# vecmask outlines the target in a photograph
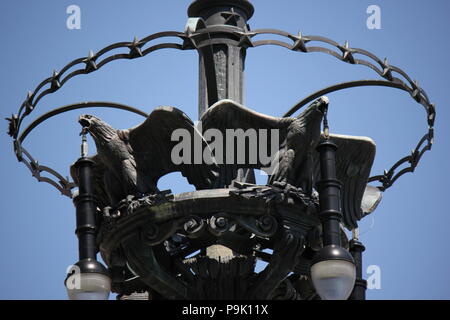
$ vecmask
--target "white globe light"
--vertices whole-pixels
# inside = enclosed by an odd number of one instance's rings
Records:
[[[342,260],[325,260],[315,263],[311,268],[311,277],[316,291],[323,300],[346,300],[350,295],[354,287],[356,276],[356,269],[354,264],[348,261]]]
[[[74,273],[67,278],[66,283],[66,287],[69,299],[72,300],[108,300],[111,288],[111,281],[109,277],[105,275],[98,273]]]

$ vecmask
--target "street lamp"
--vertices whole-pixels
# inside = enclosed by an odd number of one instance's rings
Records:
[[[96,233],[97,228],[96,213],[97,206],[92,181],[92,169],[96,163],[87,157],[88,151],[86,135],[87,131],[84,128],[82,132],[81,156],[73,166],[78,172],[77,176],[79,189],[73,200],[76,208],[76,219],[77,227],[75,231],[78,237],[79,247],[79,260],[70,270],[65,281],[68,296],[70,300],[107,300],[111,289],[111,282],[106,269],[101,263],[96,260],[97,245],[96,244]]]
[[[8,118],[9,130],[17,159],[28,167],[34,177],[53,186],[64,195],[72,198],[76,208],[79,262],[72,266],[65,282],[69,299],[107,299],[111,289],[120,296],[139,291],[169,299],[206,299],[217,298],[238,299],[272,299],[279,289],[283,298],[295,298],[309,293],[298,283],[300,278],[310,278],[316,290],[309,298],[336,299],[364,299],[366,284],[362,277],[362,243],[353,238],[348,247],[342,240],[341,221],[348,230],[356,230],[358,221],[375,209],[380,195],[405,173],[414,171],[424,153],[432,148],[434,140],[435,109],[424,90],[403,71],[365,50],[350,47],[348,41],[343,45],[322,36],[292,34],[279,30],[267,29],[251,30],[248,22],[255,10],[248,0],[195,0],[188,9],[189,20],[184,32],[166,31],[128,42],[118,42],[87,56],[76,59],[42,82],[28,95],[17,113]],[[68,111],[94,107],[114,108],[136,113],[150,120],[151,115],[123,104],[99,101],[75,103],[52,110],[35,119],[26,129],[22,128],[23,120],[33,112],[42,98],[62,89],[69,80],[76,76],[96,72],[116,60],[141,58],[162,49],[195,50],[199,53],[199,117],[218,104],[225,112],[221,120],[252,120],[242,126],[252,128],[259,124],[263,130],[282,128],[286,142],[289,131],[308,140],[298,143],[312,146],[318,143],[313,132],[321,136],[313,116],[307,134],[302,135],[304,122],[292,117],[300,109],[323,95],[346,89],[367,86],[381,86],[403,90],[425,108],[428,129],[411,154],[403,157],[383,174],[369,177],[375,149],[367,141],[329,135],[324,111],[324,138],[319,144],[321,180],[314,186],[317,170],[301,162],[303,183],[299,184],[288,173],[295,169],[294,159],[275,182],[261,186],[254,183],[253,166],[222,167],[218,174],[231,182],[208,185],[190,193],[175,195],[153,189],[123,194],[113,201],[105,181],[106,174],[98,170],[111,155],[87,158],[86,129],[82,131],[83,139],[81,157],[74,165],[73,182],[49,167],[36,161],[23,145],[28,135],[39,125],[50,118]],[[311,94],[292,107],[281,119],[265,116],[241,106],[244,100],[244,69],[247,49],[274,45],[302,54],[321,52],[350,65],[365,66],[376,73],[377,79],[359,80],[336,84]],[[155,127],[162,129],[153,131],[146,125],[142,135],[130,136],[130,130],[112,131],[120,150],[117,154],[140,158],[138,147],[147,144],[135,140],[153,138],[158,141],[181,121],[186,126],[186,116],[172,108],[158,109]],[[351,185],[342,178],[342,172],[356,178],[360,190],[373,190],[376,195],[367,210],[361,210],[362,193],[349,199],[345,187]],[[139,171],[161,161],[167,142],[156,149],[162,157],[142,166],[125,168],[128,177],[136,176],[139,183],[143,175]],[[355,167],[345,155],[349,148],[342,147],[343,140],[366,157]],[[208,252],[212,246],[226,248],[227,265],[219,258],[215,260]],[[254,269],[256,258],[269,263],[258,275]],[[110,279],[107,269],[96,259],[97,250],[101,252],[103,260],[115,276]],[[285,160],[303,152],[302,147],[285,152]],[[152,172],[152,179],[172,171]],[[215,290],[215,284],[226,284],[227,290]],[[171,42],[153,43],[164,38],[177,39]],[[369,152],[361,152],[360,145],[369,145]],[[336,158],[339,163],[347,160],[345,169],[336,165]],[[313,105],[308,108],[314,116],[319,114]],[[309,187],[314,187],[320,192],[318,199]],[[242,115],[230,114],[229,110],[239,111]],[[221,130],[239,128],[234,124]],[[317,235],[321,225],[323,240]],[[367,186],[373,182],[380,182],[379,186]],[[191,167],[181,168],[189,174]],[[202,170],[199,178],[207,177]],[[277,38],[256,39],[260,36]],[[336,156],[337,144],[341,153]],[[269,255],[264,249],[273,249]],[[286,123],[296,124],[287,128]],[[130,147],[131,141],[137,148]],[[72,192],[78,186],[78,193]]]
[[[315,288],[320,297],[324,300],[346,300],[350,295],[354,287],[356,275],[356,268],[352,257],[348,251],[341,247],[336,245],[329,245],[322,248],[316,255],[312,262],[311,271],[311,277]]]
[[[318,149],[320,155],[321,181],[318,182],[320,205],[320,217],[322,222],[323,236],[323,247],[315,256],[312,262],[311,271],[311,275],[313,283],[317,292],[322,299],[329,300],[346,300],[350,295],[354,286],[356,275],[355,263],[351,254],[345,249],[341,247],[340,232],[340,223],[342,215],[341,210],[341,183],[336,177],[336,154],[337,146],[330,140],[328,124],[325,109],[324,124],[325,140],[319,144]]]
[[[65,281],[68,297],[71,300],[108,300],[111,289],[111,281],[104,266],[97,261],[91,259],[88,259],[77,262],[74,266],[71,267],[72,272],[68,274]]]

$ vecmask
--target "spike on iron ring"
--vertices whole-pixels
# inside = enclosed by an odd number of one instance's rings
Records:
[[[11,118],[4,118],[9,122],[8,127],[8,132],[7,132],[9,136],[14,137],[17,135],[18,125],[18,120],[19,118],[17,114],[13,114],[12,116],[11,114]]]
[[[196,45],[192,37],[193,34],[191,30],[189,29],[187,29],[185,33],[184,40],[183,39],[182,49],[185,50],[192,49],[196,48]]]
[[[420,103],[421,99],[421,94],[418,82],[416,81],[418,80],[414,80],[413,85],[413,90],[411,94],[411,95],[416,101]]]
[[[250,36],[246,34],[244,34],[240,39],[239,43],[238,44],[239,47],[243,47],[247,48],[250,47],[254,47]]]
[[[390,65],[389,66],[388,60],[386,57],[383,63],[383,71],[382,76],[392,82],[393,78]]]
[[[32,99],[32,94],[30,90],[27,95],[26,99],[24,103],[25,109],[25,115],[27,115],[31,113],[34,109],[34,106],[31,101]]]
[[[52,76],[51,85],[51,89],[53,92],[57,90],[61,87],[61,85],[59,81],[59,73],[55,70],[54,69]]]
[[[94,51],[90,50],[88,55],[86,59],[85,58],[83,62],[86,64],[86,68],[85,69],[88,73],[98,69],[95,61],[96,57],[93,52]]]
[[[303,37],[302,32],[300,32],[299,31],[298,36],[291,36],[290,38],[295,41],[291,49],[291,50],[296,51],[307,52],[307,49],[305,45],[306,44],[308,40]]]
[[[129,54],[130,58],[144,57],[142,52],[141,49],[142,44],[140,42],[137,38],[138,37],[134,37],[134,38],[130,46],[129,45],[130,50]]]
[[[343,53],[343,60],[352,64],[356,63],[355,62],[352,52],[353,51],[349,46],[349,44],[347,40],[342,48],[342,45],[340,48]]]

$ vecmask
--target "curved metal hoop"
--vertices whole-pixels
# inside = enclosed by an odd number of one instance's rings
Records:
[[[70,111],[79,109],[90,108],[100,108],[98,107],[119,109],[131,112],[142,116],[146,118],[148,114],[140,110],[127,105],[111,102],[107,102],[99,101],[101,102],[94,101],[96,102],[87,102],[77,103],[69,105],[54,109],[47,113],[41,116],[30,124],[19,137],[18,140],[21,144],[31,132],[33,130],[40,124],[49,119],[57,115]]]
[[[241,36],[240,43],[244,43],[250,47],[256,47],[266,45],[274,45],[283,47],[294,51],[306,53],[315,52],[319,52],[327,54],[347,63],[366,66],[374,71],[385,80],[361,80],[342,83],[331,86],[318,91],[302,100],[288,111],[284,116],[291,116],[309,102],[325,94],[349,88],[365,86],[380,86],[396,88],[408,92],[415,101],[423,106],[427,114],[428,131],[421,139],[411,154],[401,159],[392,166],[390,170],[385,170],[383,174],[369,178],[369,182],[379,181],[381,184],[378,188],[383,191],[389,188],[399,177],[408,172],[414,172],[421,158],[425,152],[431,150],[434,140],[434,123],[436,115],[435,105],[431,103],[426,93],[419,85],[417,81],[413,81],[403,70],[395,66],[389,65],[387,59],[382,60],[373,54],[365,50],[357,48],[350,48],[348,42],[343,45],[324,37],[318,36],[304,36],[300,33],[296,36],[280,30],[268,29],[260,29],[246,33],[235,33]],[[286,37],[292,41],[292,44],[277,40],[266,40],[252,41],[252,38],[262,34],[268,34]],[[334,51],[325,47],[317,46],[306,46],[311,42],[323,43],[335,47],[338,51]],[[357,59],[355,55],[359,55],[371,59],[369,60]],[[400,170],[397,174],[396,171],[404,164],[410,165]],[[402,78],[395,77],[395,73]]]
[[[18,160],[26,165],[36,179],[40,182],[45,182],[50,184],[60,191],[64,195],[72,198],[72,189],[76,187],[74,183],[49,167],[40,165],[22,145],[23,142],[33,129],[43,122],[56,115],[73,110],[94,107],[106,107],[119,109],[131,112],[147,117],[147,113],[123,104],[108,102],[90,102],[78,103],[54,109],[35,120],[20,134],[22,121],[33,112],[41,99],[47,95],[56,92],[68,81],[74,77],[83,74],[88,74],[97,70],[109,63],[116,60],[125,59],[132,59],[143,57],[152,52],[162,49],[170,48],[182,50],[193,49],[189,37],[184,33],[173,31],[166,31],[153,34],[141,40],[135,39],[131,42],[121,42],[110,45],[104,48],[95,54],[91,50],[87,57],[75,59],[64,67],[59,72],[54,71],[52,77],[47,78],[39,84],[33,92],[29,92],[25,100],[19,109],[18,113],[7,119],[9,122],[9,134],[13,139],[14,150]],[[150,41],[165,37],[177,37],[183,40],[182,44],[172,43],[162,43],[147,47],[146,46]],[[107,53],[120,48],[126,48],[128,52],[106,56]],[[40,174],[44,172],[51,175],[55,178],[45,177]],[[75,69],[76,66],[81,68]]]
[[[184,33],[172,31],[156,33],[141,40],[135,39],[131,42],[119,42],[106,47],[95,54],[91,51],[87,57],[77,59],[71,62],[58,72],[54,71],[53,76],[40,83],[34,91],[28,94],[18,113],[9,118],[9,133],[14,139],[14,147],[17,158],[26,165],[37,179],[52,184],[65,195],[70,196],[74,185],[56,172],[46,166],[40,166],[22,146],[22,142],[36,126],[54,115],[79,108],[88,107],[77,104],[56,109],[42,116],[32,123],[18,138],[22,122],[35,108],[38,102],[46,95],[55,92],[69,80],[75,76],[82,74],[87,74],[97,70],[111,61],[122,59],[132,59],[145,56],[149,53],[160,49],[171,48],[182,50],[193,49],[212,44],[211,39],[204,41],[194,41],[197,37],[206,33],[210,34],[224,32],[234,34],[238,41],[231,40],[235,45],[253,47],[268,45],[280,46],[294,51],[306,53],[315,52],[325,53],[347,63],[363,65],[373,70],[385,80],[360,80],[338,84],[321,90],[307,97],[298,103],[287,112],[285,116],[289,116],[293,114],[310,101],[324,94],[348,88],[363,86],[381,86],[397,88],[408,92],[415,101],[423,105],[427,113],[428,131],[419,142],[411,154],[401,159],[382,175],[378,175],[370,178],[369,182],[378,181],[382,184],[379,188],[383,191],[390,187],[401,175],[414,171],[424,153],[432,148],[434,141],[435,106],[430,101],[425,91],[400,68],[390,65],[387,60],[382,60],[366,50],[355,48],[350,48],[348,42],[343,45],[324,37],[314,36],[293,35],[280,30],[270,29],[262,29],[243,33],[231,27],[223,26],[216,26],[202,29],[195,32],[188,31]],[[148,42],[163,37],[177,37],[183,40],[183,44],[171,43],[162,43],[144,49]],[[286,37],[291,40],[292,44],[277,40],[266,40],[252,41],[253,37],[263,34],[268,34]],[[99,58],[109,52],[119,48],[128,48],[128,53],[114,54],[101,60]],[[307,46],[311,41],[325,44],[335,47],[337,52],[322,46]],[[127,106],[115,104],[122,109],[143,115],[146,113]],[[54,175],[60,182],[39,176],[44,171]],[[80,64],[84,66],[69,73],[67,71]],[[409,166],[395,173],[403,164],[409,164]],[[369,60],[357,59],[356,54],[370,59]],[[23,155],[27,156],[28,160],[23,159]],[[395,73],[402,78],[395,77]],[[49,87],[43,90],[45,86]]]
[[[289,117],[291,116],[307,104],[320,97],[327,94],[338,91],[351,88],[367,86],[381,86],[395,88],[403,90],[402,86],[398,84],[383,80],[357,80],[355,81],[345,82],[327,87],[320,90],[308,96],[300,101],[287,112],[284,115],[284,117]]]

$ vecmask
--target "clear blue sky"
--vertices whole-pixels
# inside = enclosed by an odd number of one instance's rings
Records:
[[[253,0],[256,12],[250,23],[252,28],[274,28],[296,33],[301,30],[306,35],[322,35],[343,44],[347,39],[352,47],[364,48],[400,67],[420,83],[437,107],[436,143],[431,153],[425,155],[415,173],[404,176],[386,193],[377,211],[361,223],[361,239],[367,248],[364,258],[365,270],[370,264],[381,267],[381,290],[368,290],[368,299],[450,299],[450,259],[447,245],[450,222],[448,211],[449,155],[449,83],[448,40],[450,3],[446,1],[291,0],[271,1]],[[186,9],[191,0],[155,1],[144,0],[126,1],[87,0],[33,1],[0,1],[0,27],[2,38],[0,85],[2,89],[1,116],[6,117],[17,111],[28,90],[33,90],[38,83],[73,59],[87,55],[90,49],[96,51],[112,43],[140,38],[159,31],[170,30],[182,31],[187,20]],[[0,134],[0,145],[2,150],[0,220],[0,299],[66,299],[63,283],[66,268],[77,260],[77,241],[74,233],[75,215],[72,203],[48,185],[35,181],[24,166],[16,161],[9,138],[6,134],[7,126],[3,121]],[[148,112],[160,105],[171,105],[183,109],[192,119],[197,119],[198,59],[195,51],[182,52],[166,50],[151,54],[140,60],[115,62],[90,75],[73,79],[56,94],[44,98],[31,118],[57,107],[76,102],[92,100],[114,101],[134,106]],[[321,88],[339,82],[360,79],[378,78],[372,71],[360,66],[352,66],[322,54],[303,54],[276,47],[262,47],[248,50],[246,74],[246,106],[271,115],[281,115],[300,99]],[[371,136],[376,142],[378,152],[372,174],[378,174],[409,152],[426,131],[425,111],[404,92],[387,88],[360,88],[331,95],[330,126],[334,133]],[[68,174],[68,167],[79,155],[79,126],[76,120],[81,111],[75,111],[52,119],[46,125],[35,130],[25,145],[39,161]],[[143,119],[120,111],[89,110],[118,128],[127,128],[137,124]],[[366,27],[367,7],[373,3],[381,7],[382,30],[370,30]],[[81,7],[81,30],[67,30],[66,25],[66,9],[71,3]],[[190,189],[173,174],[160,183],[178,193]]]

